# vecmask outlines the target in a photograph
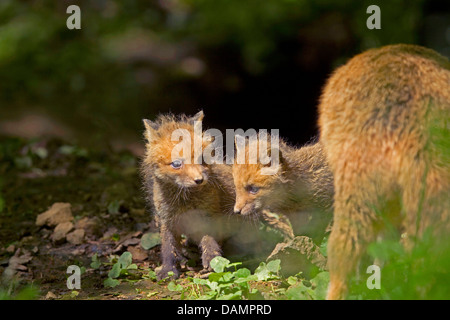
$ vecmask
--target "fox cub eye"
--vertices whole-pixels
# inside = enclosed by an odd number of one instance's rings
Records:
[[[178,160],[175,160],[171,163],[170,164],[172,168],[176,169],[180,169],[183,163],[181,160],[177,159]]]
[[[256,194],[259,190],[260,188],[256,186],[252,185],[248,185],[245,189],[247,189],[245,190],[251,194]]]

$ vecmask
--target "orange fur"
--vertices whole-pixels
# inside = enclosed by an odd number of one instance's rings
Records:
[[[160,226],[162,245],[161,249],[162,263],[162,268],[157,274],[159,279],[166,277],[171,270],[176,278],[179,274],[176,264],[183,259],[180,243],[182,234],[186,235],[190,240],[199,245],[201,251],[203,268],[209,270],[211,259],[221,254],[221,249],[218,242],[224,238],[227,233],[226,213],[234,196],[233,188],[231,182],[231,167],[224,165],[207,165],[203,163],[198,164],[194,163],[194,121],[202,121],[203,113],[201,112],[191,118],[182,115],[177,117],[166,115],[161,116],[154,122],[144,120],[146,127],[145,136],[147,140],[146,151],[141,167],[142,174],[149,204],[153,207]],[[175,129],[186,129],[190,134],[191,142],[191,164],[183,163],[180,168],[175,168],[170,164],[176,159],[172,159],[172,150],[180,142],[171,140],[172,134]],[[185,155],[180,154],[180,159],[184,159]],[[190,140],[182,141],[187,144]],[[202,149],[206,146],[203,142]]]
[[[366,245],[383,232],[385,219],[394,224],[411,239],[418,237],[430,226],[435,231],[449,226],[449,207],[450,165],[448,157],[437,147],[434,129],[448,132],[450,105],[450,65],[448,60],[429,49],[411,45],[393,45],[367,51],[354,57],[346,64],[335,71],[324,88],[319,107],[320,140],[324,146],[326,156],[334,175],[335,193],[334,223],[328,245],[328,258],[330,277],[329,299],[342,299],[346,297],[349,279],[365,251]],[[381,217],[379,211],[384,209],[386,217]]]
[[[286,215],[292,223],[294,233],[316,237],[320,241],[324,234],[326,226],[330,223],[333,188],[332,174],[326,163],[321,144],[317,143],[305,146],[297,149],[289,146],[284,142],[280,141],[279,150],[280,158],[279,164],[273,175],[263,175],[261,170],[271,164],[263,165],[259,159],[255,165],[248,162],[249,149],[255,148],[259,151],[259,140],[248,140],[245,146],[246,164],[233,164],[233,174],[236,196],[234,211],[243,215],[252,215],[261,218],[263,209]],[[258,189],[256,193],[252,192],[252,186]],[[267,149],[270,150],[270,143],[268,143]]]

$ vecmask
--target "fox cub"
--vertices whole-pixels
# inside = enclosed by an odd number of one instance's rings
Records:
[[[333,182],[332,174],[326,162],[321,143],[317,142],[300,148],[291,147],[280,139],[278,145],[272,147],[271,142],[267,140],[267,155],[271,157],[277,156],[270,151],[277,150],[279,160],[271,174],[264,174],[262,168],[274,165],[273,159],[266,165],[259,159],[252,163],[248,161],[251,150],[259,150],[260,144],[260,138],[256,139],[246,139],[241,145],[246,157],[245,163],[241,164],[235,162],[232,167],[233,178],[235,186],[236,197],[234,212],[243,216],[250,215],[262,217],[265,210],[285,215],[290,221],[295,234],[307,235],[318,241],[324,236],[326,227],[330,223],[332,214]],[[239,153],[238,140],[245,138],[237,136],[235,142]]]
[[[324,88],[319,105],[320,138],[334,176],[335,195],[334,200],[334,222],[328,244],[328,265],[330,272],[330,286],[327,299],[343,299],[347,296],[349,278],[355,271],[368,243],[382,235],[387,223],[395,226],[407,237],[404,243],[408,249],[413,240],[419,238],[427,228],[436,234],[449,228],[450,161],[448,148],[450,111],[450,62],[432,50],[417,46],[400,44],[370,50],[356,56],[333,73]]]
[[[179,274],[177,263],[183,260],[180,243],[181,235],[186,235],[188,239],[199,245],[203,268],[209,270],[211,260],[216,256],[221,255],[221,248],[219,243],[226,233],[226,211],[234,196],[232,183],[227,183],[231,178],[231,167],[224,165],[208,165],[204,163],[196,164],[194,160],[194,122],[203,120],[203,112],[201,111],[192,117],[183,116],[161,115],[156,121],[144,120],[146,144],[146,152],[141,165],[141,169],[148,200],[156,214],[157,220],[160,226],[162,269],[156,274],[159,279],[167,277],[169,272],[173,272],[173,278],[177,278]],[[191,160],[181,157],[173,159],[172,152],[178,143],[172,140],[172,133],[178,129],[183,129],[190,134],[191,140],[181,140],[181,144],[187,143],[191,151]],[[205,146],[202,141],[202,150]]]

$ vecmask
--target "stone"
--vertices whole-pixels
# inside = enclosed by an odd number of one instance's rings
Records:
[[[71,210],[71,203],[54,203],[50,208],[50,209],[38,215],[36,221],[36,226],[42,226],[46,225],[52,227],[56,226],[61,223],[71,221],[73,221],[73,216]]]
[[[66,236],[69,232],[73,230],[74,226],[72,222],[68,221],[67,222],[63,222],[57,225],[51,237],[52,240],[57,243],[59,242],[63,242],[65,240]]]
[[[45,299],[48,300],[57,299],[57,296],[51,291],[50,291],[46,294]]]
[[[90,218],[88,217],[84,217],[82,218],[76,222],[75,227],[77,229],[84,229],[86,234],[89,235],[97,235],[95,236],[101,235],[100,224],[97,217]]]
[[[77,245],[82,243],[84,239],[85,233],[84,229],[75,229],[74,231],[68,234],[67,234],[66,238],[69,243]]]

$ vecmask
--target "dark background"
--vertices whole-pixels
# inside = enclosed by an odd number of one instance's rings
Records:
[[[136,155],[142,152],[142,118],[153,119],[158,113],[171,112],[192,114],[202,108],[206,114],[204,126],[221,129],[230,128],[280,129],[280,134],[294,144],[303,144],[317,133],[317,105],[320,91],[331,71],[354,55],[369,48],[395,43],[413,43],[430,47],[450,57],[450,13],[448,1],[400,0],[383,1],[281,0],[174,0],[82,1],[40,0],[30,1],[4,0],[0,5],[0,134],[22,136],[30,139],[55,136],[94,148],[131,149]],[[81,30],[68,30],[66,26],[66,9],[72,3],[81,7]],[[368,30],[366,9],[373,3],[381,8],[381,30]]]

